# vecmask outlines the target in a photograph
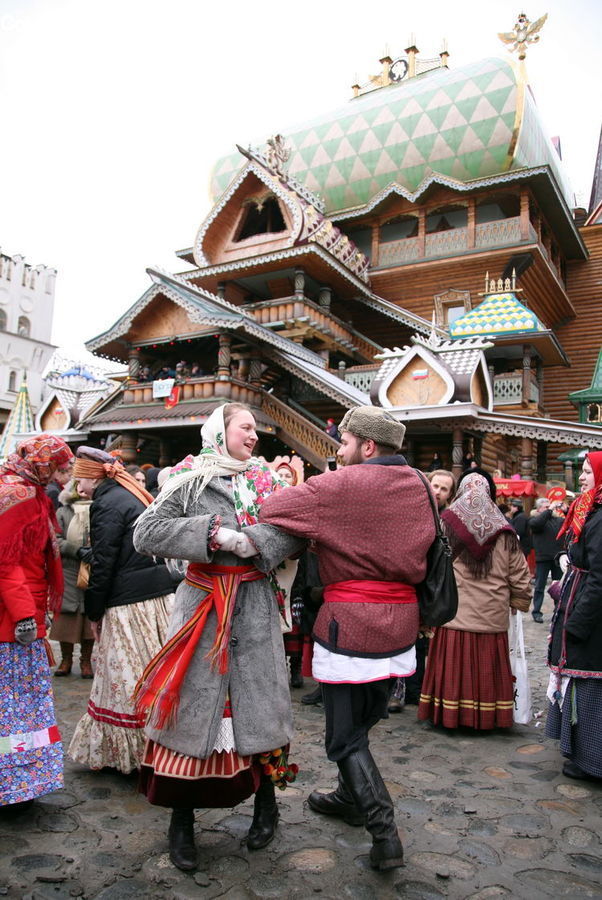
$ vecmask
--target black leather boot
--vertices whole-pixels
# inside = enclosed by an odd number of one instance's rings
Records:
[[[255,795],[253,821],[247,836],[247,847],[252,850],[260,849],[268,845],[273,838],[279,817],[279,813],[276,801],[274,784],[269,776],[262,776],[260,785]]]
[[[385,870],[403,865],[403,848],[399,838],[394,818],[393,803],[376,764],[367,748],[356,752],[337,763],[345,783],[354,799],[357,809],[364,815],[366,828],[372,836],[373,844],[370,854],[370,862],[372,867],[379,870]]]
[[[290,657],[290,672],[291,688],[300,688],[304,686],[304,682],[302,672],[302,661],[301,657]]]
[[[323,813],[327,816],[337,816],[349,825],[364,825],[364,817],[356,806],[353,798],[347,788],[339,771],[339,783],[337,789],[329,794],[322,794],[317,791],[312,791],[307,800],[308,807],[315,812]]]
[[[173,808],[168,834],[170,859],[175,866],[182,870],[187,871],[196,869],[198,862],[197,851],[194,839],[194,809]]]

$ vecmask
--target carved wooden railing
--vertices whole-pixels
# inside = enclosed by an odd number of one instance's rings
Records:
[[[189,378],[179,384],[180,388],[180,401],[212,399],[216,397],[222,398],[235,402],[240,402],[260,406],[260,388],[253,385],[233,378],[222,380],[213,375],[194,379]],[[144,404],[155,403],[159,406],[164,404],[164,398],[153,400],[153,393],[152,382],[142,383],[136,383],[128,382],[124,389],[123,400],[124,404]]]
[[[523,378],[521,373],[515,374],[502,374],[493,376],[493,394],[494,406],[515,405],[520,405],[523,399]],[[529,391],[528,402],[539,403],[539,387],[535,379],[531,378],[529,382]]]
[[[272,395],[264,393],[262,401],[262,410],[275,421],[281,434],[282,440],[318,469],[322,471],[326,469],[328,457],[335,456],[339,445],[337,441],[306,420],[303,416]]]
[[[348,350],[357,350],[365,359],[373,359],[375,353],[379,352],[380,348],[368,340],[330,312],[307,298],[298,298],[294,296],[250,305],[245,307],[259,323],[268,327],[275,322],[293,326],[296,321],[328,336]]]
[[[421,253],[420,239],[416,237],[381,243],[379,247],[379,266],[410,263],[422,259],[438,256],[453,255],[458,252],[469,250],[469,231],[466,226],[446,231],[426,234],[424,244],[424,257]],[[484,248],[516,244],[521,242],[521,231],[520,216],[476,224],[474,235],[474,248]],[[537,234],[529,224],[529,240],[537,243]]]

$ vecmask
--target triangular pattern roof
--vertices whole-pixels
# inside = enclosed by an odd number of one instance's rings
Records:
[[[291,176],[322,198],[328,215],[362,207],[393,181],[413,192],[431,172],[463,182],[502,173],[511,169],[546,165],[550,167],[567,201],[571,192],[557,153],[542,127],[533,97],[521,82],[514,65],[508,60],[489,58],[452,70],[444,67],[355,98],[341,108],[284,133],[291,152],[288,170]],[[211,192],[214,198],[219,197],[241,166],[239,154],[231,154],[217,161],[211,180]]]
[[[477,306],[452,322],[449,328],[450,337],[454,339],[485,335],[490,336],[516,333],[543,332],[547,330],[533,312],[519,302],[513,291],[486,294],[484,300]]]
[[[33,417],[26,379],[24,378],[0,438],[0,463],[14,450],[15,436],[29,433],[34,431],[34,424]]]

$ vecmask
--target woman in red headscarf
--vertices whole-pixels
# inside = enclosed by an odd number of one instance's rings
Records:
[[[0,807],[22,804],[63,787],[63,754],[60,734],[55,719],[46,637],[46,613],[60,610],[63,590],[63,575],[56,533],[58,528],[52,503],[45,493],[45,487],[57,470],[69,469],[73,454],[62,439],[48,434],[41,434],[19,444],[0,469]]]
[[[551,673],[548,695],[550,702],[546,730],[547,736],[560,739],[560,750],[566,758],[562,773],[571,778],[602,777],[602,452],[593,452],[586,455],[579,480],[582,492],[571,505],[559,534],[566,534],[570,564],[562,584],[560,601],[557,605],[552,622],[548,658]]]

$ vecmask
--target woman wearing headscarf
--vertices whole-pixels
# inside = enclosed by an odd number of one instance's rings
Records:
[[[290,683],[293,688],[303,687],[303,679],[302,666],[304,639],[300,624],[293,619],[291,630],[283,635],[286,656],[289,661],[290,669]],[[301,596],[306,584],[306,561],[305,553],[299,562],[296,576],[291,589],[292,604],[301,603]],[[277,474],[288,486],[295,486],[298,482],[298,476],[296,470],[288,463],[282,460],[275,469]]]
[[[294,577],[294,567],[281,565],[286,558],[304,548],[304,542],[283,534],[271,541],[269,553],[260,556],[240,527],[256,523],[263,500],[284,485],[268,466],[252,456],[258,439],[255,420],[248,407],[234,402],[215,409],[201,430],[203,448],[198,457],[188,457],[165,483],[155,503],[142,515],[135,529],[135,545],[141,552],[189,561],[184,581],[178,588],[166,646],[147,669],[137,688],[138,709],[148,714],[147,741],[140,786],[151,803],[172,808],[169,836],[170,858],[181,869],[194,869],[198,863],[194,837],[194,808],[232,807],[255,793],[254,818],[246,841],[249,849],[265,847],[273,837],[278,818],[274,788],[293,780],[296,767],[287,765],[287,749],[293,730],[281,625],[287,591]]]
[[[560,740],[560,750],[566,758],[562,773],[571,778],[602,777],[602,451],[586,454],[579,481],[583,492],[572,503],[559,534],[567,536],[569,566],[562,583],[560,600],[556,607],[552,621],[548,660],[552,672],[547,696],[551,702],[546,727],[546,735]]]
[[[0,468],[0,807],[26,803],[38,797],[63,787],[63,750],[54,710],[47,643],[45,639],[47,614],[60,610],[63,591],[63,578],[60,555],[56,537],[57,525],[52,502],[44,489],[58,469],[66,473],[74,455],[62,439],[48,434],[41,434],[20,443]]]
[[[77,584],[82,561],[91,560],[92,554],[89,545],[89,514],[90,500],[80,496],[74,482],[70,480],[59,495],[59,507],[56,514],[59,527],[58,541],[62,560],[64,580],[64,590],[60,613],[53,621],[49,639],[60,642],[62,658],[54,673],[54,677],[67,677],[71,672],[73,660],[74,644],[80,644],[80,673],[82,678],[91,679],[93,675],[91,656],[94,643],[90,622],[85,615],[84,604],[84,592]]]
[[[131,697],[138,679],[151,658],[158,652],[164,642],[173,601],[173,583],[166,566],[137,553],[133,545],[134,523],[153,499],[140,484],[112,455],[94,448],[79,447],[73,474],[80,493],[92,499],[90,510],[90,539],[93,552],[89,581],[84,600],[86,614],[92,623],[92,630],[97,643],[96,668],[87,710],[77,726],[68,751],[71,758],[94,770],[109,766],[127,774],[139,767],[144,747],[143,719],[135,713]]]
[[[444,626],[436,630],[429,652],[417,717],[450,728],[465,726],[480,730],[511,726],[513,722],[514,697],[513,680],[509,659],[508,630],[510,610],[528,611],[531,597],[530,574],[514,531],[492,501],[488,479],[473,471],[462,477],[455,501],[440,515],[454,555],[454,568],[458,589],[458,608],[456,617]]]

